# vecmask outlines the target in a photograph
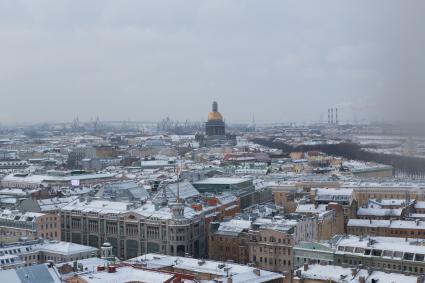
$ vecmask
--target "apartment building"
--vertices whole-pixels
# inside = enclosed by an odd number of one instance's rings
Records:
[[[317,188],[311,190],[311,199],[317,204],[325,204],[336,203],[342,206],[345,222],[346,224],[349,218],[356,218],[357,208],[358,208],[357,201],[355,197],[353,189],[333,188]]]
[[[36,239],[41,238],[52,240],[58,240],[61,238],[60,221],[59,215],[51,214],[27,212],[23,213],[15,210],[2,210],[0,213],[0,242],[15,242],[22,238]]]
[[[367,266],[376,270],[380,270],[390,272],[404,272],[418,274],[424,274],[425,268],[425,241],[408,238],[382,237],[345,236],[340,238],[335,247],[335,264],[338,265],[355,267],[359,265]]]
[[[314,217],[305,217],[297,219],[272,219],[262,218],[255,220],[252,224],[252,228],[249,232],[249,243],[248,241],[250,262],[254,264],[259,268],[271,271],[279,272],[292,270],[293,258],[293,246],[301,241],[311,241],[316,238],[316,223],[317,219]]]
[[[344,233],[344,221],[343,206],[339,204],[335,203],[331,203],[327,204],[299,204],[295,212],[298,214],[317,217],[317,225],[316,230],[317,240],[327,240],[331,239],[334,235]]]
[[[416,238],[425,239],[425,221],[415,220],[416,221],[406,220],[383,220],[349,219],[347,226],[347,234],[358,235],[358,236],[365,235],[375,236],[394,237]]]
[[[353,182],[351,183],[344,183],[342,186],[345,188],[350,188],[354,190],[354,195],[359,207],[363,206],[368,204],[369,200],[374,199],[397,199],[425,201],[425,184],[405,183],[381,183]]]
[[[249,261],[249,254],[248,243],[249,237],[248,233],[251,227],[251,220],[233,219],[229,221],[218,223],[211,223],[210,227],[208,243],[209,259],[224,261],[231,261],[236,263],[247,264]]]
[[[0,269],[6,269],[32,265],[41,263],[50,262],[58,263],[84,259],[98,256],[98,252],[97,248],[71,243],[59,241],[37,240],[33,240],[31,241],[27,241],[7,244],[0,247]]]

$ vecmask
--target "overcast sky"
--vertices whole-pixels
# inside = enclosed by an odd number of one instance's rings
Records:
[[[57,0],[0,0],[0,123],[60,121],[70,121],[77,116],[83,121],[98,116],[102,120],[157,120],[168,116],[180,120],[204,120],[214,99],[218,101],[220,110],[228,122],[249,122],[254,113],[257,122],[314,121],[326,120],[327,107],[341,107],[341,120],[379,119],[389,113],[412,113],[415,106],[423,112],[424,100],[425,0],[343,1],[339,0],[249,1],[216,0],[206,1],[80,0],[61,1]]]

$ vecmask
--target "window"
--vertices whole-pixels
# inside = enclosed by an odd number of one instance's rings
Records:
[[[416,254],[415,259],[415,261],[424,261],[424,254]]]

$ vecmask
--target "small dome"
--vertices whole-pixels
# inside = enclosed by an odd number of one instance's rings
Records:
[[[214,122],[215,121],[223,121],[223,118],[221,114],[219,113],[221,112],[210,112],[208,115],[208,121]]]

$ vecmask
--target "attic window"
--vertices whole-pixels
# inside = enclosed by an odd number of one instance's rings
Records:
[[[356,248],[355,249],[355,253],[363,254],[365,250],[366,249],[358,247]]]
[[[423,263],[425,255],[423,254],[416,254],[415,259],[415,261],[422,261]]]
[[[382,250],[378,250],[374,249],[373,251],[372,249],[372,255],[375,256],[381,256],[382,254]]]
[[[346,247],[345,250],[347,252],[353,253],[354,252],[354,248],[352,247]]]
[[[402,252],[396,252],[398,251],[394,252],[394,253],[393,257],[396,258],[402,258],[403,254]]]

